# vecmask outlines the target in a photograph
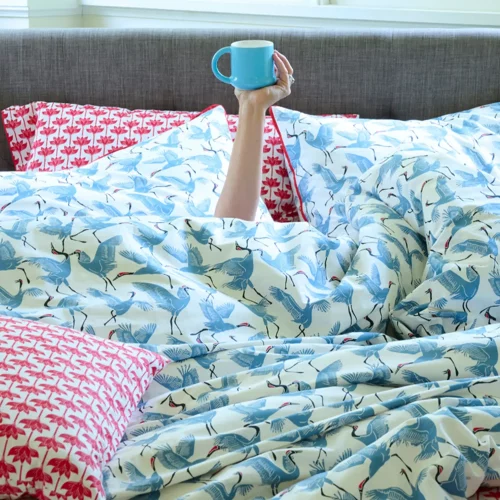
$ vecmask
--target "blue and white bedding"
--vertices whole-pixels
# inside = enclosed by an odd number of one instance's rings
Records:
[[[500,329],[494,325],[498,271],[495,247],[499,228],[495,160],[488,158],[478,139],[473,146],[476,156],[466,159],[458,142],[453,154],[432,147],[403,154],[394,170],[401,183],[384,161],[371,167],[345,200],[345,232],[333,239],[306,223],[284,224],[211,218],[230,154],[229,136],[221,108],[215,108],[182,127],[77,171],[0,175],[0,313],[72,327],[119,341],[138,343],[173,360],[154,380],[131,422],[119,451],[103,471],[108,498],[233,499],[320,497],[341,499],[424,498],[468,498],[482,485],[500,486],[500,465],[496,441],[500,426],[498,355]],[[480,189],[470,181],[485,178]],[[423,162],[433,166],[419,173]]]

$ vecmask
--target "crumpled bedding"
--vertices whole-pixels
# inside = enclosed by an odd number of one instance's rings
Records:
[[[153,193],[140,192],[128,182],[128,171],[106,165],[52,174],[2,174],[0,194],[0,314],[28,318],[68,326],[112,339],[140,344],[174,359],[155,379],[129,426],[121,448],[103,472],[109,498],[260,498],[305,496],[335,498],[467,498],[483,485],[500,486],[496,437],[498,416],[498,327],[494,325],[442,335],[457,328],[451,315],[462,310],[468,318],[457,325],[463,329],[494,322],[491,295],[484,288],[468,298],[461,292],[467,288],[456,276],[472,283],[480,271],[482,284],[495,288],[496,259],[469,249],[465,259],[452,249],[466,240],[454,233],[450,252],[447,248],[452,208],[495,216],[495,199],[474,195],[455,178],[458,159],[433,159],[427,150],[420,160],[431,164],[423,178],[416,177],[418,159],[391,166],[397,174],[406,172],[409,183],[394,182],[386,163],[373,167],[346,202],[346,222],[335,238],[329,238],[307,224],[281,224],[195,217],[176,206],[176,217],[162,207],[169,206],[173,186],[158,186]],[[495,235],[495,217],[464,227],[478,239],[482,226]],[[133,175],[148,178],[151,166],[138,160]],[[460,169],[479,178],[481,169],[472,159]],[[453,192],[442,201],[441,190]],[[395,341],[386,331],[405,340]]]

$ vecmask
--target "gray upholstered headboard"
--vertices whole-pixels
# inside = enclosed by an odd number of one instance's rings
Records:
[[[282,105],[311,113],[358,113],[365,117],[426,118],[500,100],[500,30],[426,30],[304,31],[300,30],[228,31],[71,29],[67,30],[42,30],[0,31],[0,108],[40,100],[151,109],[200,110],[213,103],[222,103],[229,112],[236,112],[236,102],[230,87],[219,82],[211,75],[210,62],[214,51],[237,39],[260,38],[273,40],[277,48],[288,56],[295,68],[296,83],[293,94]],[[3,131],[0,127],[0,170],[12,169]]]

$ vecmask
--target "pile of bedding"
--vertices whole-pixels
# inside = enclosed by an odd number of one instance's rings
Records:
[[[310,117],[278,108],[273,115],[283,138],[304,222],[288,224],[273,223],[262,204],[258,222],[211,218],[226,174],[232,143],[223,108],[214,107],[184,125],[79,169],[49,173],[2,173],[0,195],[0,315],[35,320],[141,346],[172,360],[154,379],[131,420],[119,449],[103,470],[107,498],[295,498],[468,498],[483,485],[500,486],[500,470],[496,442],[499,416],[498,339],[495,312],[500,297],[497,242],[500,233],[497,176],[498,104],[426,122],[388,122]]]

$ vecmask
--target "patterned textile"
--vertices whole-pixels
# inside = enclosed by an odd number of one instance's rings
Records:
[[[389,182],[404,184],[403,174],[397,170],[401,165],[402,155],[407,154],[408,162],[412,156],[428,153],[440,153],[445,156],[455,155],[460,160],[468,161],[469,149],[473,155],[476,148],[486,151],[484,158],[475,160],[480,167],[482,160],[485,165],[497,165],[498,155],[490,156],[500,148],[500,144],[495,136],[499,128],[498,103],[457,113],[426,121],[370,120],[339,120],[330,116],[322,117],[309,115],[274,106],[271,111],[283,142],[287,150],[287,164],[295,193],[299,202],[299,213],[302,218],[330,236],[335,236],[339,227],[343,232],[345,197],[360,189],[359,180],[374,166],[386,162],[386,167],[381,174]],[[417,163],[415,176],[425,174],[425,167]]]
[[[105,499],[101,482],[103,465],[113,456],[132,413],[155,374],[165,366],[166,358],[132,346],[100,339],[67,329],[11,317],[0,317],[0,498],[18,498],[24,493],[47,499]],[[31,288],[31,294],[42,293],[39,288]]]
[[[424,186],[415,196],[425,208],[422,227],[417,224],[418,202],[407,205],[405,188],[386,173],[390,159],[373,166],[344,200],[344,215],[333,238],[307,223],[247,222],[193,215],[191,205],[200,206],[208,190],[196,185],[191,190],[169,181],[172,158],[150,162],[153,148],[175,142],[176,134],[197,135],[217,152],[225,149],[226,135],[214,136],[224,112],[218,107],[175,130],[87,167],[66,172],[2,174],[0,198],[1,314],[31,318],[142,346],[173,360],[155,378],[132,418],[120,447],[103,472],[108,498],[255,499],[285,497],[380,499],[391,498],[468,498],[484,486],[500,486],[497,441],[499,410],[498,346],[500,331],[494,322],[494,291],[465,300],[463,282],[445,297],[434,280],[431,305],[419,303],[403,306],[427,278],[434,253],[450,259],[435,241],[446,241],[451,206],[469,212],[470,187],[460,184],[489,174],[479,191],[496,193],[494,159],[485,156],[495,140],[485,126],[494,127],[495,106],[483,110],[481,137],[473,135],[474,150],[492,169],[467,159],[465,143],[456,142],[449,155],[420,149],[395,161],[397,178],[407,178],[407,189],[416,190],[411,178],[428,159],[431,166],[419,180]],[[478,197],[474,217],[467,230],[476,240],[497,223],[485,216],[497,208],[494,199]],[[440,312],[459,307],[475,318],[459,328],[480,327],[455,333],[455,325],[436,326]],[[189,168],[208,169],[208,163],[192,161],[199,145],[195,140],[188,151],[178,151],[177,177],[187,181]],[[495,259],[485,255],[471,267],[459,252],[464,262],[447,261],[439,272],[476,273]],[[444,175],[458,179],[447,184],[455,201],[440,202]],[[164,181],[146,195],[137,186],[159,180]],[[476,311],[485,300],[492,306],[488,312]],[[458,234],[449,247],[464,242]],[[457,279],[448,274],[441,286]],[[433,313],[418,313],[422,305]]]
[[[497,375],[477,377],[477,371],[489,366],[498,371],[499,325],[469,331],[396,342],[384,335],[367,333],[333,337],[272,340],[185,345],[171,338],[168,345],[148,347],[176,359],[158,375],[131,422],[121,446],[105,470],[105,485],[108,495],[126,499],[148,494],[153,498],[174,498],[183,500],[296,498],[373,499],[466,499],[481,487],[500,485],[499,417],[500,381]],[[490,490],[483,498],[495,498]]]
[[[134,110],[112,107],[103,107],[62,103],[49,103],[40,101],[24,105],[12,106],[2,111],[2,116],[16,170],[55,171],[85,166],[98,159],[121,149],[127,148],[189,121],[200,113],[173,111]]]
[[[85,166],[100,158],[148,139],[187,122],[195,117],[200,113],[193,112],[142,110],[131,110],[120,108],[58,103],[34,102],[26,105],[12,106],[2,111],[2,116],[16,170],[55,171]],[[297,220],[296,201],[291,187],[281,142],[271,117],[266,117],[264,139],[262,173],[263,179],[262,198],[271,212],[274,220],[284,222]],[[238,115],[228,115],[228,120],[233,140],[237,131]]]

